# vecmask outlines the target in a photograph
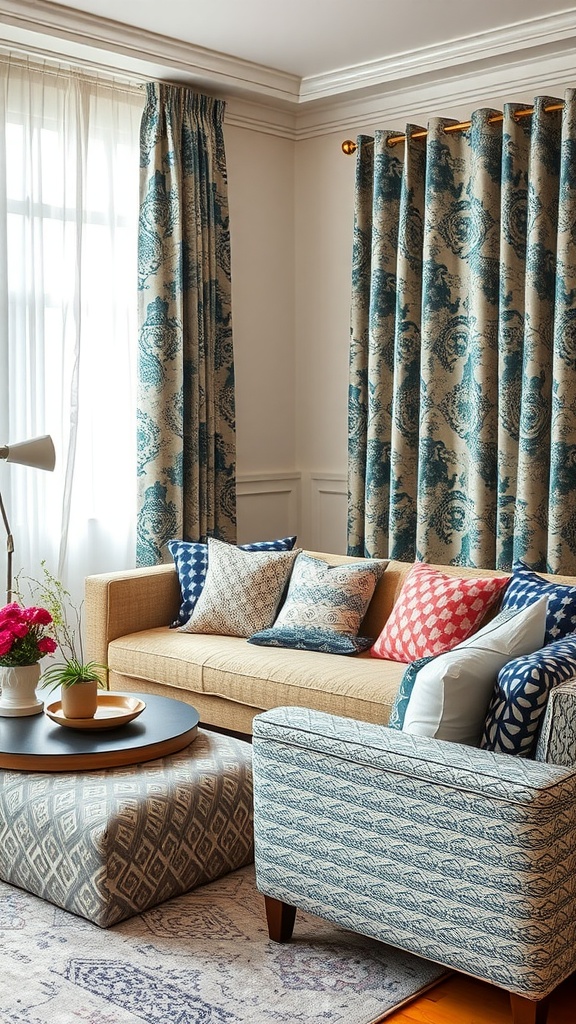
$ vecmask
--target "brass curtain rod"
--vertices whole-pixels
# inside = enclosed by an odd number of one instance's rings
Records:
[[[447,133],[470,129],[472,122],[468,121],[452,125],[446,125],[442,130]],[[357,144],[351,140],[345,140],[342,144],[342,150],[345,155],[351,155],[357,151]],[[534,112],[534,107],[517,110],[513,116],[515,120],[525,117],[531,116]],[[391,136],[387,141],[387,145],[392,146],[397,144],[406,140],[406,134],[395,136]],[[564,109],[564,102],[544,106],[543,110],[547,113]],[[499,113],[488,117],[487,123],[492,124],[504,121],[504,114]],[[411,133],[410,139],[426,138],[428,134],[428,130],[422,129]]]

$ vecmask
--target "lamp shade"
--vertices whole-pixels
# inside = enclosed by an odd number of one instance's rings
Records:
[[[0,448],[0,458],[10,462],[48,471],[53,471],[55,464],[55,451],[52,439],[48,434],[40,437],[6,446]]]

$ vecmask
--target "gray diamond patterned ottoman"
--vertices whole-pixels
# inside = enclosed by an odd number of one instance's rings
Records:
[[[196,740],[181,752],[138,765],[90,771],[47,774],[0,769],[0,878],[105,928],[253,861],[252,770],[252,748],[248,742],[199,729]]]

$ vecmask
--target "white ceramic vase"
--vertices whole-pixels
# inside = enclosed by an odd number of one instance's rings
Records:
[[[1,689],[0,704],[0,716],[7,717],[13,717],[34,715],[42,712],[44,704],[38,699],[35,692],[39,682],[40,672],[39,662],[31,665],[15,666],[0,666],[0,685]]]
[[[70,686],[61,688],[61,701],[62,711],[65,717],[71,719],[86,719],[94,717],[97,709],[98,697],[98,683],[96,679],[75,683]]]

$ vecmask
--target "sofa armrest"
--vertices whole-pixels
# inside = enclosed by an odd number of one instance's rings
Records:
[[[576,876],[573,851],[576,845],[576,770],[421,737],[300,708],[278,708],[256,716],[253,723],[255,862],[258,888],[268,897],[493,983],[534,1000],[543,998],[576,967]]]
[[[108,646],[111,641],[125,635],[161,626],[167,626],[177,617],[181,598],[178,576],[174,564],[164,564],[156,566],[118,572],[88,576],[85,582],[85,601],[84,612],[86,635],[86,658],[106,665],[108,660]]]
[[[536,760],[563,766],[576,766],[576,679],[572,679],[553,688],[550,693],[544,717],[540,731],[535,756]]]

